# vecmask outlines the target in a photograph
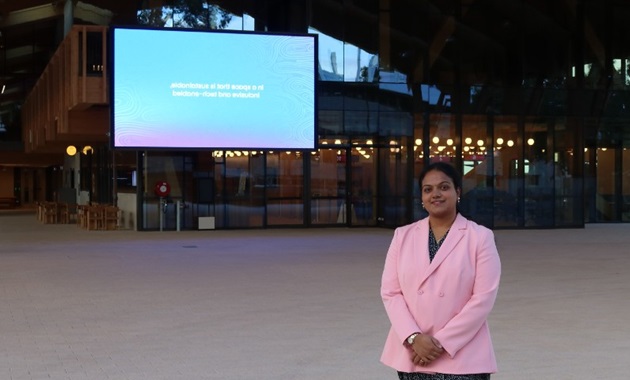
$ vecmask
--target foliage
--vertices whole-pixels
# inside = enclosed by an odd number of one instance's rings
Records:
[[[210,29],[224,29],[232,19],[232,15],[216,5],[212,5],[210,1],[198,0],[163,0],[161,8],[150,8],[139,11],[137,17],[139,25],[162,27],[169,26],[177,28]]]

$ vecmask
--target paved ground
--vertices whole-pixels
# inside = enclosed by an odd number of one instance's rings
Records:
[[[229,231],[144,232],[123,231],[84,231],[72,225],[42,225],[32,213],[0,212],[0,379],[153,379],[364,379],[396,379],[395,373],[377,361],[389,326],[379,296],[380,274],[392,231],[384,229],[296,229]],[[618,225],[589,225],[584,229],[495,232],[503,264],[502,282],[491,325],[501,371],[492,379],[628,379],[630,350],[630,224]]]

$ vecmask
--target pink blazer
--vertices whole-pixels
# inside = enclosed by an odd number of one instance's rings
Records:
[[[499,286],[501,266],[492,231],[469,220],[458,214],[447,236],[432,262],[429,261],[428,247],[429,225],[427,218],[396,229],[385,262],[381,286],[381,294],[387,314],[392,326],[387,337],[381,360],[384,364],[404,372],[432,372],[458,374],[493,373],[497,371],[496,360],[487,322],[487,318],[493,307]],[[417,331],[432,335],[441,343],[446,352],[428,366],[421,367],[413,364],[410,349],[403,344],[408,336]]]

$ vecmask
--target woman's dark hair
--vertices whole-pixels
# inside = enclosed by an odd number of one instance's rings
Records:
[[[461,177],[458,171],[451,165],[445,162],[433,162],[424,168],[421,172],[419,176],[419,185],[422,189],[422,182],[427,173],[434,170],[440,171],[446,175],[451,179],[456,190],[459,189],[461,190]]]

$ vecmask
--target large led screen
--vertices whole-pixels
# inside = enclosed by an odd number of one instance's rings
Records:
[[[316,142],[315,88],[316,78],[317,36],[312,34],[288,35],[246,32],[204,31],[173,29],[149,29],[125,27],[112,27],[110,38],[112,112],[111,123],[111,139],[113,148],[166,148],[259,149],[314,149]]]

